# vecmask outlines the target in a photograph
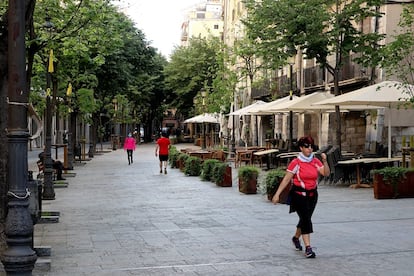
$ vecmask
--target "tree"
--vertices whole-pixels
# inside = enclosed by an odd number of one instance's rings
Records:
[[[68,83],[72,84],[74,93],[78,99],[74,107],[78,108],[83,118],[91,122],[95,134],[102,114],[109,113],[107,109],[115,95],[121,94],[126,96],[135,110],[154,110],[161,105],[162,97],[158,97],[163,91],[163,86],[158,84],[163,82],[162,68],[165,61],[157,54],[155,49],[150,46],[142,32],[134,27],[134,23],[112,5],[110,0],[67,0],[62,6],[62,1],[52,0],[25,0],[26,14],[25,22],[27,39],[27,89],[31,88],[30,97],[37,106],[38,110],[44,110],[44,97],[41,96],[45,88],[46,64],[50,49],[54,49],[56,70],[53,77],[53,81],[57,88],[57,97],[66,98],[65,94]],[[6,213],[7,173],[7,105],[7,1],[0,1],[0,107],[2,111],[0,118],[0,212],[0,235],[2,232],[2,224]],[[61,112],[67,112],[67,108],[60,108]],[[151,122],[152,115],[145,118]],[[50,28],[45,28],[45,23],[49,24]],[[132,107],[130,116],[134,115]]]
[[[379,8],[383,1],[379,0],[365,1],[329,0],[331,1],[315,0],[304,1],[298,0],[282,0],[278,1],[268,0],[259,1],[245,0],[248,11],[248,17],[245,22],[248,35],[256,40],[260,49],[259,54],[265,57],[286,57],[295,55],[298,51],[307,59],[313,59],[330,73],[333,77],[335,95],[339,95],[339,72],[344,63],[345,58],[349,58],[352,53],[356,53],[360,56],[353,61],[363,64],[376,64],[379,60],[378,43],[383,36],[375,32],[376,30],[366,30],[362,27],[365,20],[380,17]],[[341,131],[339,106],[336,110],[337,131],[336,136],[336,143],[341,148]]]
[[[220,106],[213,105],[211,100],[215,94],[212,88],[214,80],[216,79],[220,63],[219,53],[222,48],[217,38],[206,39],[204,38],[191,38],[189,47],[179,47],[175,49],[171,56],[171,60],[166,66],[164,71],[166,78],[166,89],[172,92],[167,99],[167,103],[177,108],[179,112],[184,116],[188,116],[191,112],[193,105],[193,100],[202,89],[208,90],[207,110],[211,112],[219,111]]]

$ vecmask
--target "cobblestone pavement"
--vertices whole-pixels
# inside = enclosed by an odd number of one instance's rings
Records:
[[[47,270],[37,265],[33,275],[210,275],[413,275],[414,245],[414,199],[374,200],[372,189],[351,189],[347,187],[321,185],[319,202],[313,218],[315,232],[312,236],[312,244],[318,256],[314,259],[305,259],[302,252],[294,251],[291,240],[297,221],[297,214],[289,214],[287,205],[272,205],[263,194],[245,195],[238,192],[236,172],[233,167],[233,187],[224,188],[196,177],[186,176],[177,169],[169,169],[167,175],[159,173],[158,161],[154,155],[154,144],[139,145],[134,155],[134,164],[128,165],[126,152],[122,150],[111,151],[95,157],[85,165],[75,167],[76,177],[68,178],[69,188],[55,189],[56,199],[52,201],[43,201],[43,210],[60,212],[59,223],[35,224],[35,245],[51,246],[51,269]]]

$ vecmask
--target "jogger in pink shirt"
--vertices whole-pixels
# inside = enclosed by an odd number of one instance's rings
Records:
[[[132,162],[133,164],[133,151],[135,151],[136,147],[136,141],[134,137],[133,137],[131,133],[129,133],[124,142],[124,150],[128,151],[127,152],[128,160],[128,162],[129,166]]]

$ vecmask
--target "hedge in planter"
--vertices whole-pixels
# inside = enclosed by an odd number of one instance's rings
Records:
[[[184,173],[189,176],[199,176],[201,173],[201,165],[202,161],[201,158],[193,156],[188,156],[188,158],[186,158],[185,163]]]
[[[220,161],[215,159],[208,159],[203,162],[202,167],[201,179],[204,180],[208,181],[212,180],[212,173],[213,169],[216,165],[216,164],[220,163]]]
[[[251,166],[244,166],[239,168],[238,173],[239,187],[239,191],[246,194],[253,194],[257,193],[257,179],[259,174],[259,170],[257,167]]]
[[[177,163],[178,157],[180,153],[176,148],[175,146],[172,146],[169,151],[169,164],[171,168],[177,168],[176,161]]]
[[[286,170],[279,168],[272,170],[267,173],[264,182],[264,188],[268,199],[271,200],[279,187],[280,183],[285,175],[286,171]]]
[[[214,166],[212,170],[212,181],[218,185],[218,186],[225,187],[231,187],[232,185],[232,178],[231,167],[226,163],[222,162],[218,161],[220,162],[214,164]]]
[[[186,161],[190,156],[184,153],[179,152],[181,153],[178,154],[177,163],[176,161],[177,165],[177,169],[178,167],[181,171],[185,171],[185,165],[186,167],[185,163]]]
[[[381,169],[371,170],[374,175],[374,197],[377,199],[395,198],[404,197],[414,197],[414,173],[413,169],[406,168],[400,167],[386,167]]]

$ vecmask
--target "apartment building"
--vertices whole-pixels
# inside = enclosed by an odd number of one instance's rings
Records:
[[[187,15],[187,19],[182,23],[181,30],[181,46],[188,46],[190,39],[193,37],[207,38],[208,37],[222,37],[223,33],[223,21],[222,17],[223,11],[222,0],[209,0],[207,1],[201,2],[190,9]]]
[[[269,100],[289,95],[290,86],[293,86],[293,92],[297,97],[319,91],[333,92],[333,77],[329,74],[314,61],[302,58],[300,51],[291,65],[272,72],[258,72],[262,77],[268,78],[261,87],[252,87],[247,79],[241,79],[240,84],[234,93],[234,105],[236,110],[250,104],[255,100]],[[363,152],[370,149],[378,143],[387,144],[386,129],[387,115],[392,117],[392,149],[394,153],[401,149],[401,136],[414,134],[410,119],[414,114],[412,110],[394,110],[385,113],[383,109],[369,111],[365,110],[344,112],[341,116],[342,132],[342,149],[357,152]],[[335,140],[335,116],[331,113],[315,114],[302,112],[294,114],[293,122],[294,128],[293,139],[309,134],[321,141],[321,145],[333,144]],[[368,85],[371,81],[378,82],[395,79],[380,68],[365,68],[355,63],[351,56],[341,68],[339,76],[339,89],[341,93],[346,93]],[[269,134],[269,128],[272,129],[272,135],[288,139],[288,129],[289,113],[266,116],[258,116],[258,118],[241,119],[251,131],[251,137],[247,139],[251,145],[263,145],[266,138]],[[377,20],[373,18],[365,20],[359,27],[366,32],[376,32],[387,35],[382,43],[389,43],[398,27],[399,18],[402,10],[401,3],[406,1],[389,1],[379,8],[384,15]],[[246,10],[241,0],[223,0],[224,25],[223,40],[229,47],[233,46],[236,40],[241,39],[244,35],[243,25],[240,20],[246,15]],[[235,133],[236,140],[240,138],[242,132],[240,128]],[[329,60],[335,62],[333,55]],[[317,116],[322,116],[321,120]]]

